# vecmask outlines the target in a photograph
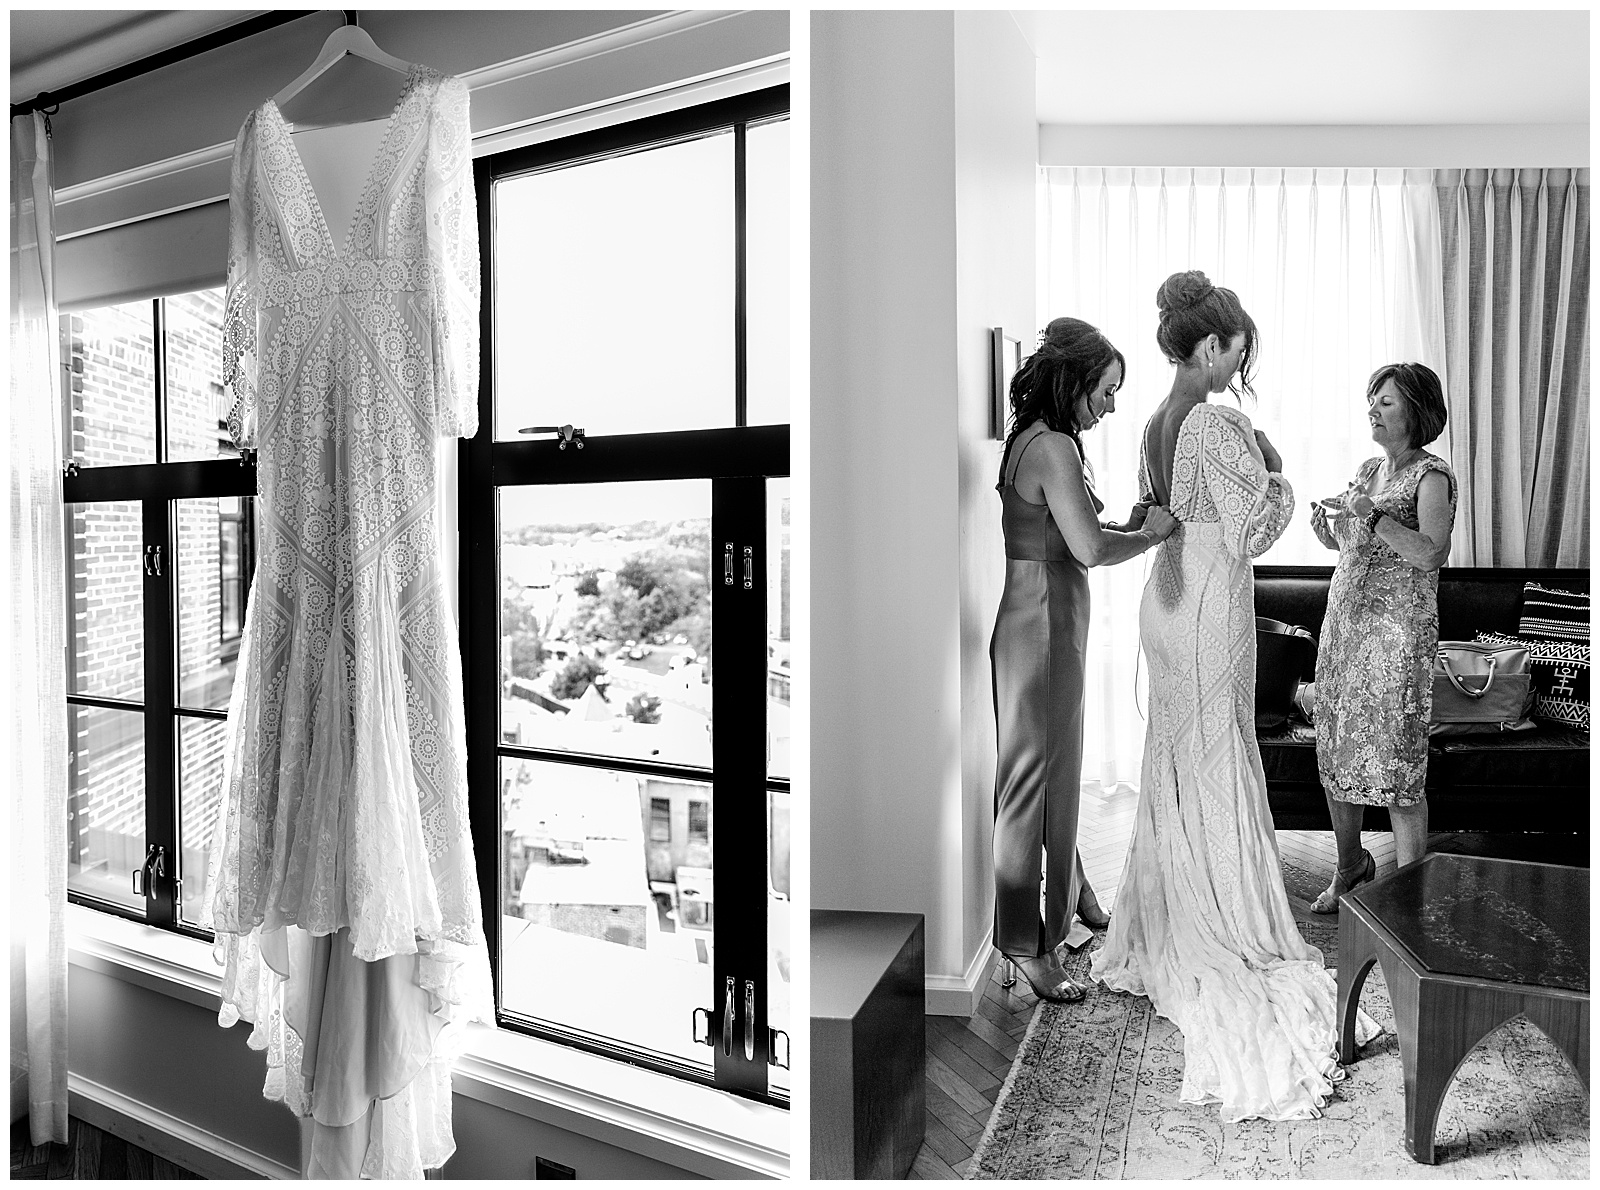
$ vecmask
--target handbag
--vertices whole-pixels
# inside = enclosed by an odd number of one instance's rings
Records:
[[[1296,695],[1301,682],[1314,677],[1316,660],[1316,640],[1306,628],[1259,616],[1256,620],[1257,637],[1256,690],[1256,726],[1258,732],[1277,732],[1295,714]]]
[[[1528,717],[1534,698],[1529,653],[1523,646],[1456,641],[1440,641],[1433,670],[1433,703],[1430,724],[1433,733],[1496,730],[1525,730],[1533,725]]]

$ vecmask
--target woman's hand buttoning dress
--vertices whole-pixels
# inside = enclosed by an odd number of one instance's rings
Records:
[[[1177,370],[1173,390],[1146,427],[1141,471],[1146,484],[1180,522],[1180,530],[1159,551],[1140,606],[1141,642],[1150,670],[1146,740],[1133,840],[1104,947],[1093,959],[1092,973],[1114,990],[1147,996],[1183,1033],[1185,1069],[1180,1097],[1186,1103],[1218,1103],[1224,1120],[1315,1118],[1344,1074],[1337,1061],[1336,987],[1317,950],[1301,938],[1284,890],[1254,726],[1255,651],[1252,558],[1266,551],[1288,525],[1295,501],[1277,453],[1241,411],[1212,405],[1207,398],[1239,384],[1248,392],[1257,332],[1237,297],[1196,272],[1172,276],[1160,291],[1158,341]],[[1357,1034],[1365,1042],[1378,1030],[1363,1016]]]
[[[1447,410],[1436,373],[1422,364],[1391,364],[1377,370],[1369,382],[1367,395],[1372,435],[1385,454],[1363,462],[1346,494],[1314,509],[1312,527],[1324,545],[1339,552],[1320,640],[1315,684],[1318,767],[1338,846],[1338,869],[1330,886],[1310,907],[1317,913],[1334,913],[1342,894],[1375,876],[1373,857],[1359,845],[1364,805],[1387,806],[1395,833],[1396,861],[1401,867],[1422,857],[1427,835],[1426,779],[1433,668],[1438,636],[1437,595],[1438,571],[1448,557],[1456,498],[1455,478],[1447,464],[1422,448],[1444,431]]]

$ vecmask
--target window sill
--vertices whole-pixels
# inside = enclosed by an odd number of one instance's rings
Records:
[[[455,1093],[708,1177],[789,1177],[790,1112],[517,1032],[476,1024],[468,1028],[466,1050],[453,1069]],[[71,904],[67,915],[70,962],[215,1012],[220,1006],[220,974],[207,943]]]

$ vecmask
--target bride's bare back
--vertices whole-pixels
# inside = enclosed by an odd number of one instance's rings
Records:
[[[1175,402],[1169,399],[1161,404],[1145,426],[1143,442],[1148,479],[1157,503],[1170,509],[1172,473],[1178,436],[1185,419],[1198,402],[1192,401]]]

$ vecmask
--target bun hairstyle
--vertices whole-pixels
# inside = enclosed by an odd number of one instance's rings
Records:
[[[1236,376],[1238,389],[1230,382],[1230,391],[1253,395],[1254,368],[1258,352],[1259,337],[1256,325],[1231,289],[1214,286],[1202,271],[1193,270],[1173,274],[1159,287],[1156,298],[1159,314],[1156,338],[1161,350],[1172,363],[1179,364],[1189,360],[1197,346],[1210,334],[1215,334],[1226,348],[1241,331],[1245,336],[1245,347]]]
[[[1074,416],[1074,405],[1078,395],[1092,391],[1113,362],[1126,372],[1125,358],[1095,326],[1076,318],[1062,317],[1052,320],[1041,334],[1038,348],[1021,365],[1010,383],[1012,417],[1001,468],[1019,431],[1041,420],[1049,430],[1068,434],[1075,441],[1082,456],[1081,429]]]
[[[1412,428],[1409,446],[1417,450],[1442,435],[1447,419],[1446,404],[1440,380],[1432,369],[1421,363],[1393,363],[1381,367],[1372,374],[1367,387],[1367,396],[1369,403],[1386,381],[1393,380],[1395,391],[1407,408]]]

